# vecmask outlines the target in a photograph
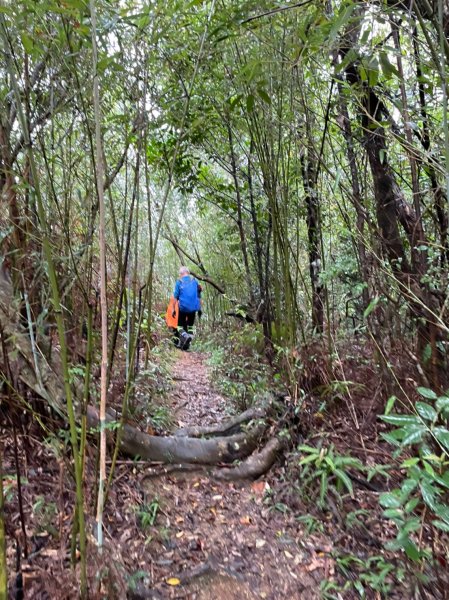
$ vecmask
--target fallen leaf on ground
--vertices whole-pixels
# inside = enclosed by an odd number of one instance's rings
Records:
[[[247,515],[241,518],[240,519],[240,523],[243,525],[250,525],[251,523],[251,518]]]
[[[315,570],[319,568],[324,568],[324,565],[322,560],[313,559],[311,563],[305,567],[306,571],[310,572]]]
[[[59,555],[59,551],[58,549],[48,548],[49,549],[45,549],[41,552],[41,556],[43,556],[51,558],[57,558]]]
[[[180,579],[173,577],[166,580],[166,583],[171,586],[176,586],[180,584]]]
[[[265,491],[266,487],[266,483],[263,481],[259,481],[261,482],[254,482],[251,486],[252,490],[257,494],[259,495],[263,495]]]

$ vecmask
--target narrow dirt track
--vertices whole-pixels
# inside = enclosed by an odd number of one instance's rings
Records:
[[[327,556],[330,548],[324,547],[321,540],[310,535],[306,540],[292,513],[285,515],[275,509],[270,499],[271,487],[266,479],[245,483],[217,483],[200,474],[193,473],[173,473],[146,480],[145,489],[148,499],[157,498],[160,506],[159,527],[163,534],[155,542],[152,565],[154,598],[181,598],[209,600],[234,600],[259,598],[272,599],[319,599],[319,581],[332,574],[332,560]],[[214,423],[229,415],[229,403],[213,387],[207,369],[204,355],[193,352],[185,353],[179,351],[173,370],[174,384],[172,407],[178,426],[202,425]]]
[[[207,425],[218,423],[230,414],[231,407],[227,401],[212,388],[206,366],[207,355],[194,352],[184,352],[177,350],[177,359],[172,370],[175,386],[172,395],[173,400],[172,409],[176,422],[176,428],[187,427],[194,425]]]

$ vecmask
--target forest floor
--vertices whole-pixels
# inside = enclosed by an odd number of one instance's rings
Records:
[[[173,473],[146,480],[146,491],[152,498],[157,498],[161,508],[161,520],[170,532],[167,540],[161,540],[152,548],[157,557],[153,561],[154,591],[164,598],[186,598],[235,600],[258,598],[275,599],[294,598],[305,600],[319,598],[319,582],[333,573],[333,562],[329,555],[331,547],[328,541],[310,535],[306,540],[300,526],[293,516],[280,513],[271,502],[265,503],[274,482],[269,477],[246,483],[217,482],[194,473]],[[171,397],[177,427],[218,423],[229,415],[229,402],[215,390],[205,365],[205,356],[199,353],[177,351],[178,355],[173,371],[175,385]],[[167,582],[175,583],[171,590]]]
[[[383,516],[378,504],[379,494],[394,486],[399,470],[389,483],[377,475],[369,484],[353,474],[354,493],[329,487],[324,508],[318,506],[319,483],[305,487],[298,448],[303,442],[318,448],[325,443],[341,455],[358,456],[368,468],[391,461],[391,452],[378,433],[384,425],[373,418],[378,382],[356,357],[353,364],[347,361],[349,379],[360,376],[365,384],[354,387],[351,405],[336,397],[333,412],[321,414],[321,398],[308,397],[301,406],[301,421],[290,423],[291,443],[289,453],[258,481],[225,482],[210,478],[204,469],[191,466],[186,468],[119,457],[105,508],[104,525],[105,547],[100,555],[94,538],[97,480],[95,443],[88,443],[84,482],[88,537],[88,565],[89,599],[179,599],[198,600],[291,599],[310,600],[321,598],[351,600],[356,598],[400,600],[411,596],[403,585],[412,574],[405,572],[401,555],[384,551],[384,542],[395,538],[396,530]],[[23,579],[24,597],[39,600],[71,600],[78,597],[79,559],[75,573],[70,564],[74,498],[68,431],[55,424],[45,440],[36,420],[22,417],[17,422],[17,456],[22,484],[23,521],[20,514],[13,431],[0,424],[0,435],[4,450],[4,477],[8,567],[12,599],[23,597],[15,592],[18,573]],[[236,411],[236,400],[220,393],[217,371],[208,366],[208,355],[198,351],[184,352],[171,348],[159,356],[164,369],[157,374],[157,361],[140,372],[133,401],[133,425],[153,435],[167,435],[180,428],[218,424]],[[110,404],[120,406],[122,393],[118,379],[110,391]],[[255,376],[251,366],[247,367],[249,379]],[[26,547],[28,557],[17,560]]]
[[[279,478],[275,471],[255,482],[239,483],[217,482],[198,472],[176,472],[164,465],[124,459],[119,459],[105,512],[105,546],[102,554],[98,555],[92,533],[88,537],[90,598],[178,598],[206,600],[279,599],[291,598],[305,600],[319,598],[320,581],[333,575],[332,543],[322,534],[306,536],[292,512],[284,513],[274,500]],[[70,543],[74,501],[72,481],[67,463],[70,450],[64,445],[66,455],[61,455],[61,434],[42,442],[38,435],[19,436],[18,453],[21,472],[23,511],[27,541],[28,558],[18,562],[18,544],[24,550],[12,439],[7,440],[3,429],[2,436],[6,442],[4,464],[6,495],[7,550],[11,598],[22,597],[16,591],[17,573],[21,573],[25,598],[58,600],[76,598],[78,594],[76,578],[70,566]],[[173,416],[173,427],[217,423],[228,416],[231,403],[216,391],[207,368],[205,354],[175,350],[176,355],[172,370],[173,386],[168,396],[167,409]],[[91,446],[88,453],[85,480],[85,499],[90,515],[94,515],[96,487],[95,464],[95,448]],[[95,531],[94,518],[88,518],[88,531]]]

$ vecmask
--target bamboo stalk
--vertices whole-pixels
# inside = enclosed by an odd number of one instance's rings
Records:
[[[119,452],[122,434],[128,413],[129,399],[133,386],[132,377],[127,377],[121,409],[121,415],[117,432],[111,465],[106,490],[105,497],[107,500],[107,495],[112,481]],[[136,355],[136,351],[138,344],[138,333],[140,330],[144,312],[144,309],[148,299],[148,285],[145,289],[144,299],[142,305],[142,310],[138,317],[138,323],[136,328],[134,328],[134,333],[131,333],[131,338],[128,343],[130,344],[130,358],[129,371],[131,375],[134,371],[134,367]]]
[[[90,397],[90,386],[92,365],[93,343],[93,309],[92,304],[89,303],[87,308],[88,312],[87,319],[87,338],[86,359],[84,383],[83,399],[81,411],[82,413],[80,454],[82,463],[82,471],[84,477],[85,457],[85,453],[87,434],[87,421],[86,417],[87,413],[87,408]]]
[[[99,212],[99,236],[100,258],[100,300],[101,322],[101,349],[100,412],[100,428],[99,479],[96,522],[97,526],[97,542],[101,551],[103,543],[103,524],[104,490],[106,475],[106,432],[105,428],[106,420],[107,373],[108,357],[108,340],[107,305],[106,288],[107,284],[106,263],[105,218],[104,187],[104,178],[103,155],[101,133],[101,120],[98,69],[98,56],[96,34],[96,11],[95,0],[90,0],[90,8],[92,27],[93,69],[94,69],[93,86],[94,116],[95,121],[96,171]]]
[[[35,341],[33,329],[33,325],[30,305],[28,295],[26,288],[26,284],[23,272],[22,271],[23,295],[24,302],[25,302],[29,333],[32,352],[33,356],[33,360],[37,381],[39,385],[42,389],[44,388],[40,371],[39,366],[37,355],[37,350]]]
[[[16,77],[10,49],[6,23],[4,15],[0,13],[0,36],[3,42],[7,67],[16,104],[17,112],[28,156],[39,222],[42,230],[42,242],[44,258],[47,264],[47,270],[60,347],[60,354],[66,399],[72,449],[73,453],[76,488],[76,500],[78,507],[81,570],[80,587],[81,597],[85,598],[87,593],[86,556],[86,544],[81,467],[78,445],[78,439],[69,369],[68,352],[62,308],[58,283],[48,232],[48,226],[39,183],[39,176],[33,154],[29,132],[21,101],[21,96]]]
[[[108,372],[107,381],[109,382],[112,372],[121,320],[121,316],[125,295],[127,296],[126,301],[128,300],[127,283],[127,277],[129,274],[129,267],[132,236],[132,229],[135,206],[138,201],[139,171],[140,157],[140,142],[136,160],[136,170],[134,178],[132,197],[127,224],[126,221],[126,208],[124,209],[123,220],[122,241],[120,245],[120,257],[117,276],[117,288],[120,284],[120,289],[118,295],[118,301],[115,302],[113,313],[113,323],[111,327],[112,332],[108,352]],[[125,228],[126,230],[126,241],[124,240],[125,236]]]

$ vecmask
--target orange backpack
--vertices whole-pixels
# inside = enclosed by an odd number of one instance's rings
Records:
[[[165,316],[165,320],[168,327],[177,329],[178,324],[178,320],[179,310],[178,301],[171,295]],[[175,315],[173,318],[173,311],[175,311]]]

